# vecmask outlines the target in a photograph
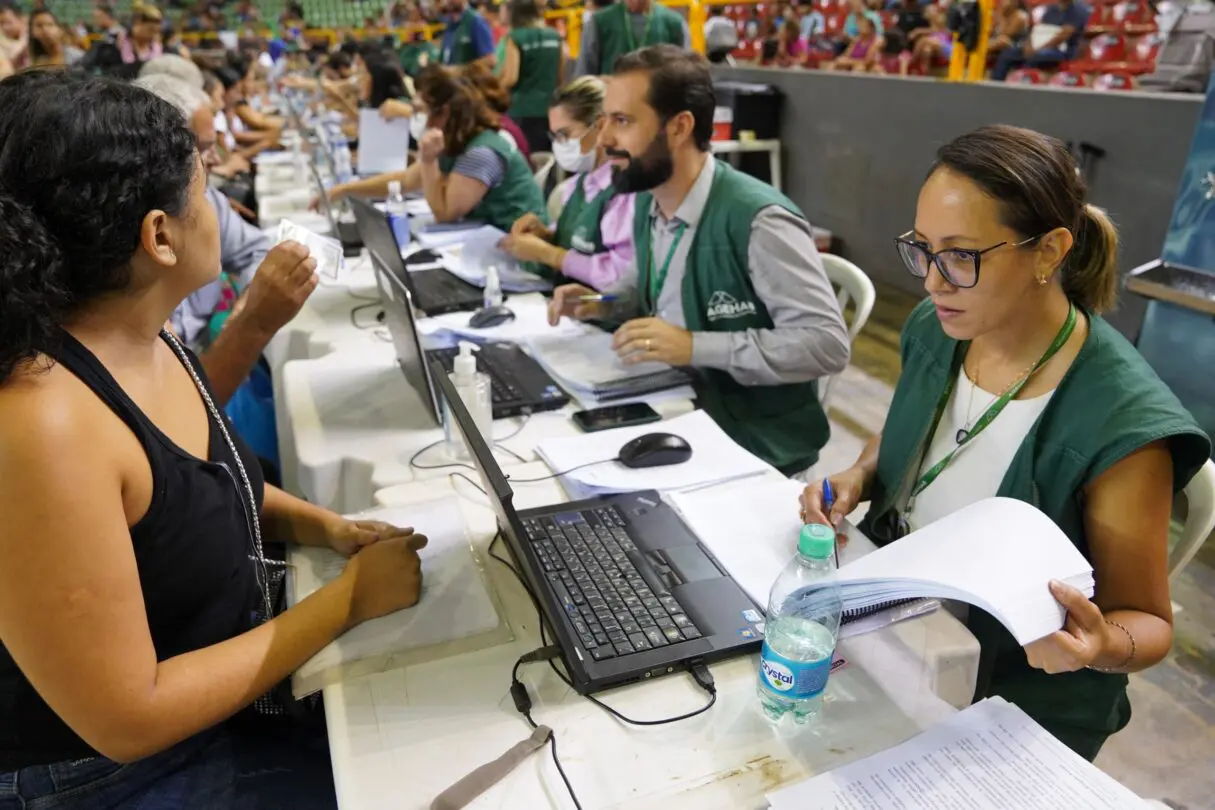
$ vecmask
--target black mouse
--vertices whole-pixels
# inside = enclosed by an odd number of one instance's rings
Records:
[[[476,329],[486,329],[498,326],[514,320],[516,316],[510,309],[503,305],[498,305],[477,310],[470,318],[469,327]]]
[[[428,249],[420,249],[408,255],[404,260],[407,265],[431,264],[441,262],[441,256],[435,251]]]
[[[644,468],[677,464],[688,461],[692,455],[692,448],[683,438],[673,434],[656,432],[642,435],[624,444],[619,451],[619,462],[630,468]]]

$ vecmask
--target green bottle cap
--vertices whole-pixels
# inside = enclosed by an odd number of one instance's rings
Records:
[[[816,559],[824,559],[832,556],[835,549],[835,533],[832,527],[822,524],[809,524],[802,527],[799,543],[799,551],[802,555]]]

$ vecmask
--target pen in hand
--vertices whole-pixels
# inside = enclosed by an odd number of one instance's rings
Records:
[[[827,516],[828,521],[832,520],[830,515],[835,499],[834,494],[829,479],[824,478],[822,484],[822,508],[823,514]],[[838,538],[835,542],[834,552],[835,564],[838,571],[839,566]]]
[[[577,300],[582,303],[596,303],[600,302],[604,303],[613,302],[618,300],[618,296],[609,294],[593,294],[589,295],[580,295]]]

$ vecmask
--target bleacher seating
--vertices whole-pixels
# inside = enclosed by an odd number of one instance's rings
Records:
[[[1043,72],[1037,69],[1029,68],[1020,68],[1012,71],[1008,76],[1006,81],[1010,83],[1020,84],[1037,85],[1045,83],[1045,76]]]
[[[1093,83],[1093,89],[1100,91],[1108,91],[1131,90],[1135,89],[1136,84],[1134,78],[1125,73],[1117,72],[1101,74]]]

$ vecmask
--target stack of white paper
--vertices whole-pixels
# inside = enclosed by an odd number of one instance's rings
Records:
[[[433,223],[415,233],[416,242],[423,247],[434,250],[464,242],[470,234],[482,227],[482,223],[474,221],[460,221],[448,223]]]
[[[983,700],[899,746],[767,795],[771,810],[858,810],[872,808],[899,808],[911,810],[1148,810],[1145,801],[1066,747],[1015,706],[998,697]]]
[[[514,319],[494,327],[476,328],[470,326],[470,312],[456,312],[420,319],[416,324],[421,334],[442,339],[445,331],[458,337],[482,340],[511,342],[526,345],[534,338],[558,335],[571,339],[582,333],[584,326],[564,318],[557,327],[549,326],[547,319],[548,301],[542,296],[537,294],[513,296],[506,304],[515,315]]]
[[[880,604],[911,598],[953,599],[978,606],[999,620],[1022,646],[1060,629],[1066,613],[1049,591],[1048,582],[1056,579],[1091,596],[1094,591],[1093,569],[1067,537],[1052,520],[1028,503],[1008,498],[990,498],[976,502],[881,549],[841,567],[838,577],[845,610],[861,611]],[[810,610],[819,592],[810,585],[800,597]]]
[[[556,473],[571,471],[561,477],[563,485],[574,499],[588,498],[603,494],[647,490],[670,491],[689,490],[769,472],[773,468],[739,446],[703,411],[694,412],[661,423],[603,431],[576,437],[542,441],[536,448],[537,455]],[[627,468],[616,460],[622,446],[638,436],[654,432],[670,433],[681,437],[692,447],[692,457],[687,461],[676,465],[635,469]]]
[[[612,335],[584,323],[576,336],[568,333],[554,333],[536,337],[528,342],[531,355],[584,409],[640,399],[651,393],[669,391],[671,396],[691,399],[695,396],[686,374],[663,363],[653,362],[625,365],[612,348]]]
[[[552,289],[552,283],[524,269],[520,262],[498,246],[507,235],[496,227],[486,225],[472,232],[458,245],[453,245],[443,249],[444,266],[451,272],[471,284],[481,287],[485,286],[488,267],[497,267],[502,290],[513,293],[544,292]]]

